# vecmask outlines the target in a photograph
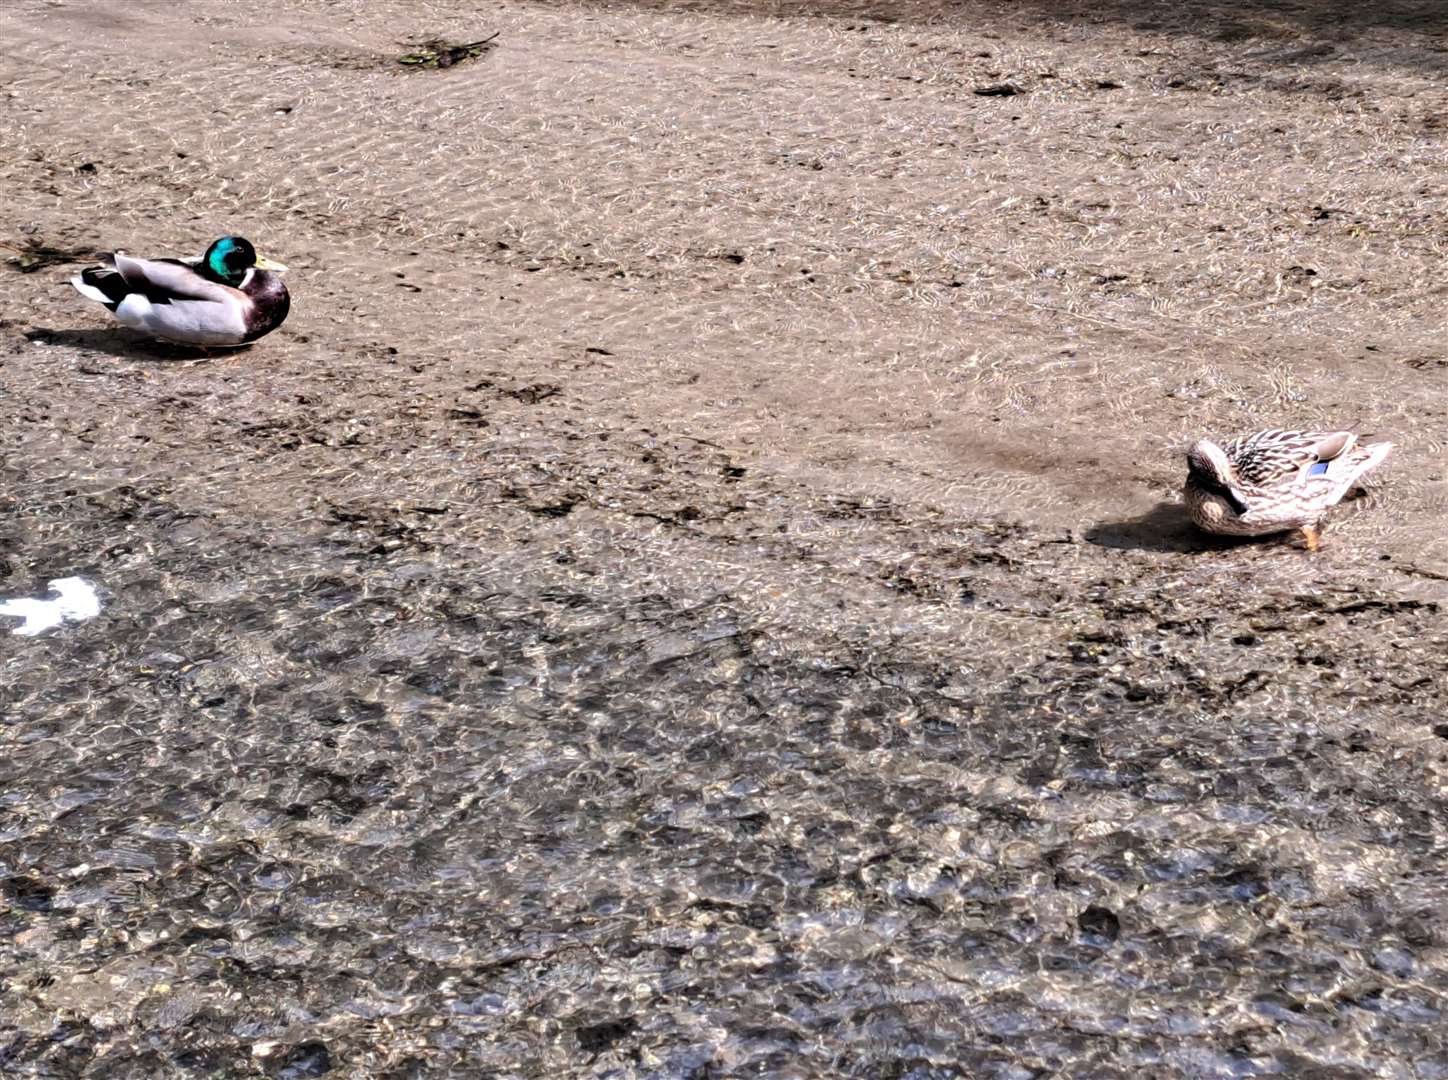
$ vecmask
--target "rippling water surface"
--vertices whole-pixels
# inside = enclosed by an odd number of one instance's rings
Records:
[[[97,586],[100,614],[28,637],[0,631],[0,1075],[30,1078],[465,1078],[999,1080],[1448,1078],[1448,847],[1442,346],[1443,10],[1429,3],[984,4],[891,0],[766,3],[422,5],[396,0],[79,4],[8,0],[0,12],[0,598],[33,597],[72,575]],[[1189,439],[1283,425],[1353,425],[1399,446],[1373,493],[1342,508],[1313,557],[1287,542],[1217,547],[1186,528],[1176,496]],[[289,321],[247,352],[202,359],[119,333],[64,280],[99,251],[194,255],[226,229],[293,267]],[[485,53],[442,71],[396,62],[431,39],[475,43],[497,30]]]
[[[1416,1077],[1448,1074],[1442,1050],[1441,786],[1448,743],[1414,690],[1439,678],[1444,621],[1436,606],[1349,588],[1276,595],[1224,584],[1254,577],[1249,555],[1233,550],[1171,556],[1177,589],[1138,572],[1149,555],[1060,542],[1018,529],[942,521],[926,531],[883,504],[864,506],[733,480],[745,511],[644,528],[581,506],[560,518],[547,490],[456,537],[447,515],[423,514],[412,531],[356,513],[314,528],[195,527],[161,502],[130,496],[124,549],[84,557],[85,542],[117,529],[103,513],[37,547],[109,586],[102,618],[6,647],[4,797],[8,1057],[35,1075],[250,1074],[707,1076],[1384,1075],[1383,1062],[1413,1060]],[[677,468],[650,496],[691,506],[722,463],[707,448],[610,441],[580,454],[624,495],[638,455],[667,455]],[[1062,572],[1044,580],[1022,569],[1049,557]],[[779,528],[781,505],[814,527]]]

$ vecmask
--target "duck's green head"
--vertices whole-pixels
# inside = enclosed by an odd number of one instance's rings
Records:
[[[283,273],[287,267],[259,257],[250,241],[236,236],[227,236],[217,240],[208,249],[203,259],[203,265],[208,276],[221,283],[235,287],[240,285],[245,278],[247,271],[253,268]]]

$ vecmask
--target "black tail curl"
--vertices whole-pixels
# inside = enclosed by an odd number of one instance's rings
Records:
[[[82,282],[98,290],[107,298],[106,305],[112,312],[132,290],[118,271],[109,266],[90,267],[82,271],[80,277]]]

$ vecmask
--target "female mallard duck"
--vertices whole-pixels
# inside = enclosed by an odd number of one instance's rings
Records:
[[[1188,473],[1184,497],[1193,522],[1208,532],[1236,536],[1254,536],[1295,529],[1302,530],[1308,550],[1317,550],[1320,534],[1319,520],[1368,472],[1383,462],[1392,450],[1392,443],[1359,444],[1357,434],[1345,431],[1330,433],[1270,430],[1235,439],[1223,448],[1206,439],[1196,442],[1187,453]]]
[[[122,324],[173,342],[206,347],[239,345],[252,342],[278,327],[288,315],[290,300],[280,275],[287,268],[258,257],[252,244],[241,237],[229,236],[216,240],[200,259],[178,260],[173,259],[143,260],[116,253],[106,257],[106,265],[86,269],[70,281],[85,297],[104,304]]]

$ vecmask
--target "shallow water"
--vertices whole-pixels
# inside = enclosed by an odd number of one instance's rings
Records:
[[[926,531],[880,503],[861,513],[747,477],[732,484],[757,509],[675,526],[577,509],[563,518],[520,509],[490,519],[485,566],[442,524],[378,543],[371,521],[195,531],[172,543],[166,516],[141,513],[126,528],[131,550],[86,565],[114,597],[101,619],[7,647],[3,833],[9,930],[6,1058],[23,1075],[315,1075],[962,1076],[1099,1075],[1443,1075],[1441,789],[1448,743],[1420,689],[1440,681],[1444,618],[1436,606],[1344,587],[1277,596],[1223,587],[1255,570],[1240,550],[1172,556],[1174,583],[1129,577],[1142,553],[1052,542],[1025,530],[943,521]],[[572,464],[627,489],[631,449],[595,444],[531,491],[536,506],[570,490]],[[712,450],[656,446],[674,468],[652,494],[665,505],[698,496],[687,476],[711,473]],[[51,566],[117,526],[100,515],[39,546]],[[781,506],[820,526],[778,531]],[[1059,572],[1044,580],[1023,570],[1049,558]]]
[[[67,575],[96,583],[100,615],[28,638],[0,633],[0,1073],[28,1077],[908,1077],[1446,1077],[1444,596],[1439,195],[1440,21],[1354,18],[1362,37],[1343,39],[1326,3],[1281,10],[1209,3],[1213,21],[1122,3],[1045,23],[1034,8],[843,2],[833,20],[732,3],[724,15],[653,5],[524,4],[448,18],[391,0],[221,5],[15,3],[3,7],[0,190],[16,224],[0,266],[0,597],[36,597]],[[1287,543],[1213,545],[1187,528],[1177,501],[1184,438],[1284,424],[1359,424],[1400,447],[1373,494],[1341,508],[1314,557]],[[225,226],[294,267],[288,324],[249,350],[208,361],[116,332],[77,303],[63,277],[100,250],[194,255]],[[496,47],[446,71],[400,71],[396,55],[426,40],[477,41],[499,28]],[[1010,78],[1017,96],[975,94]]]

